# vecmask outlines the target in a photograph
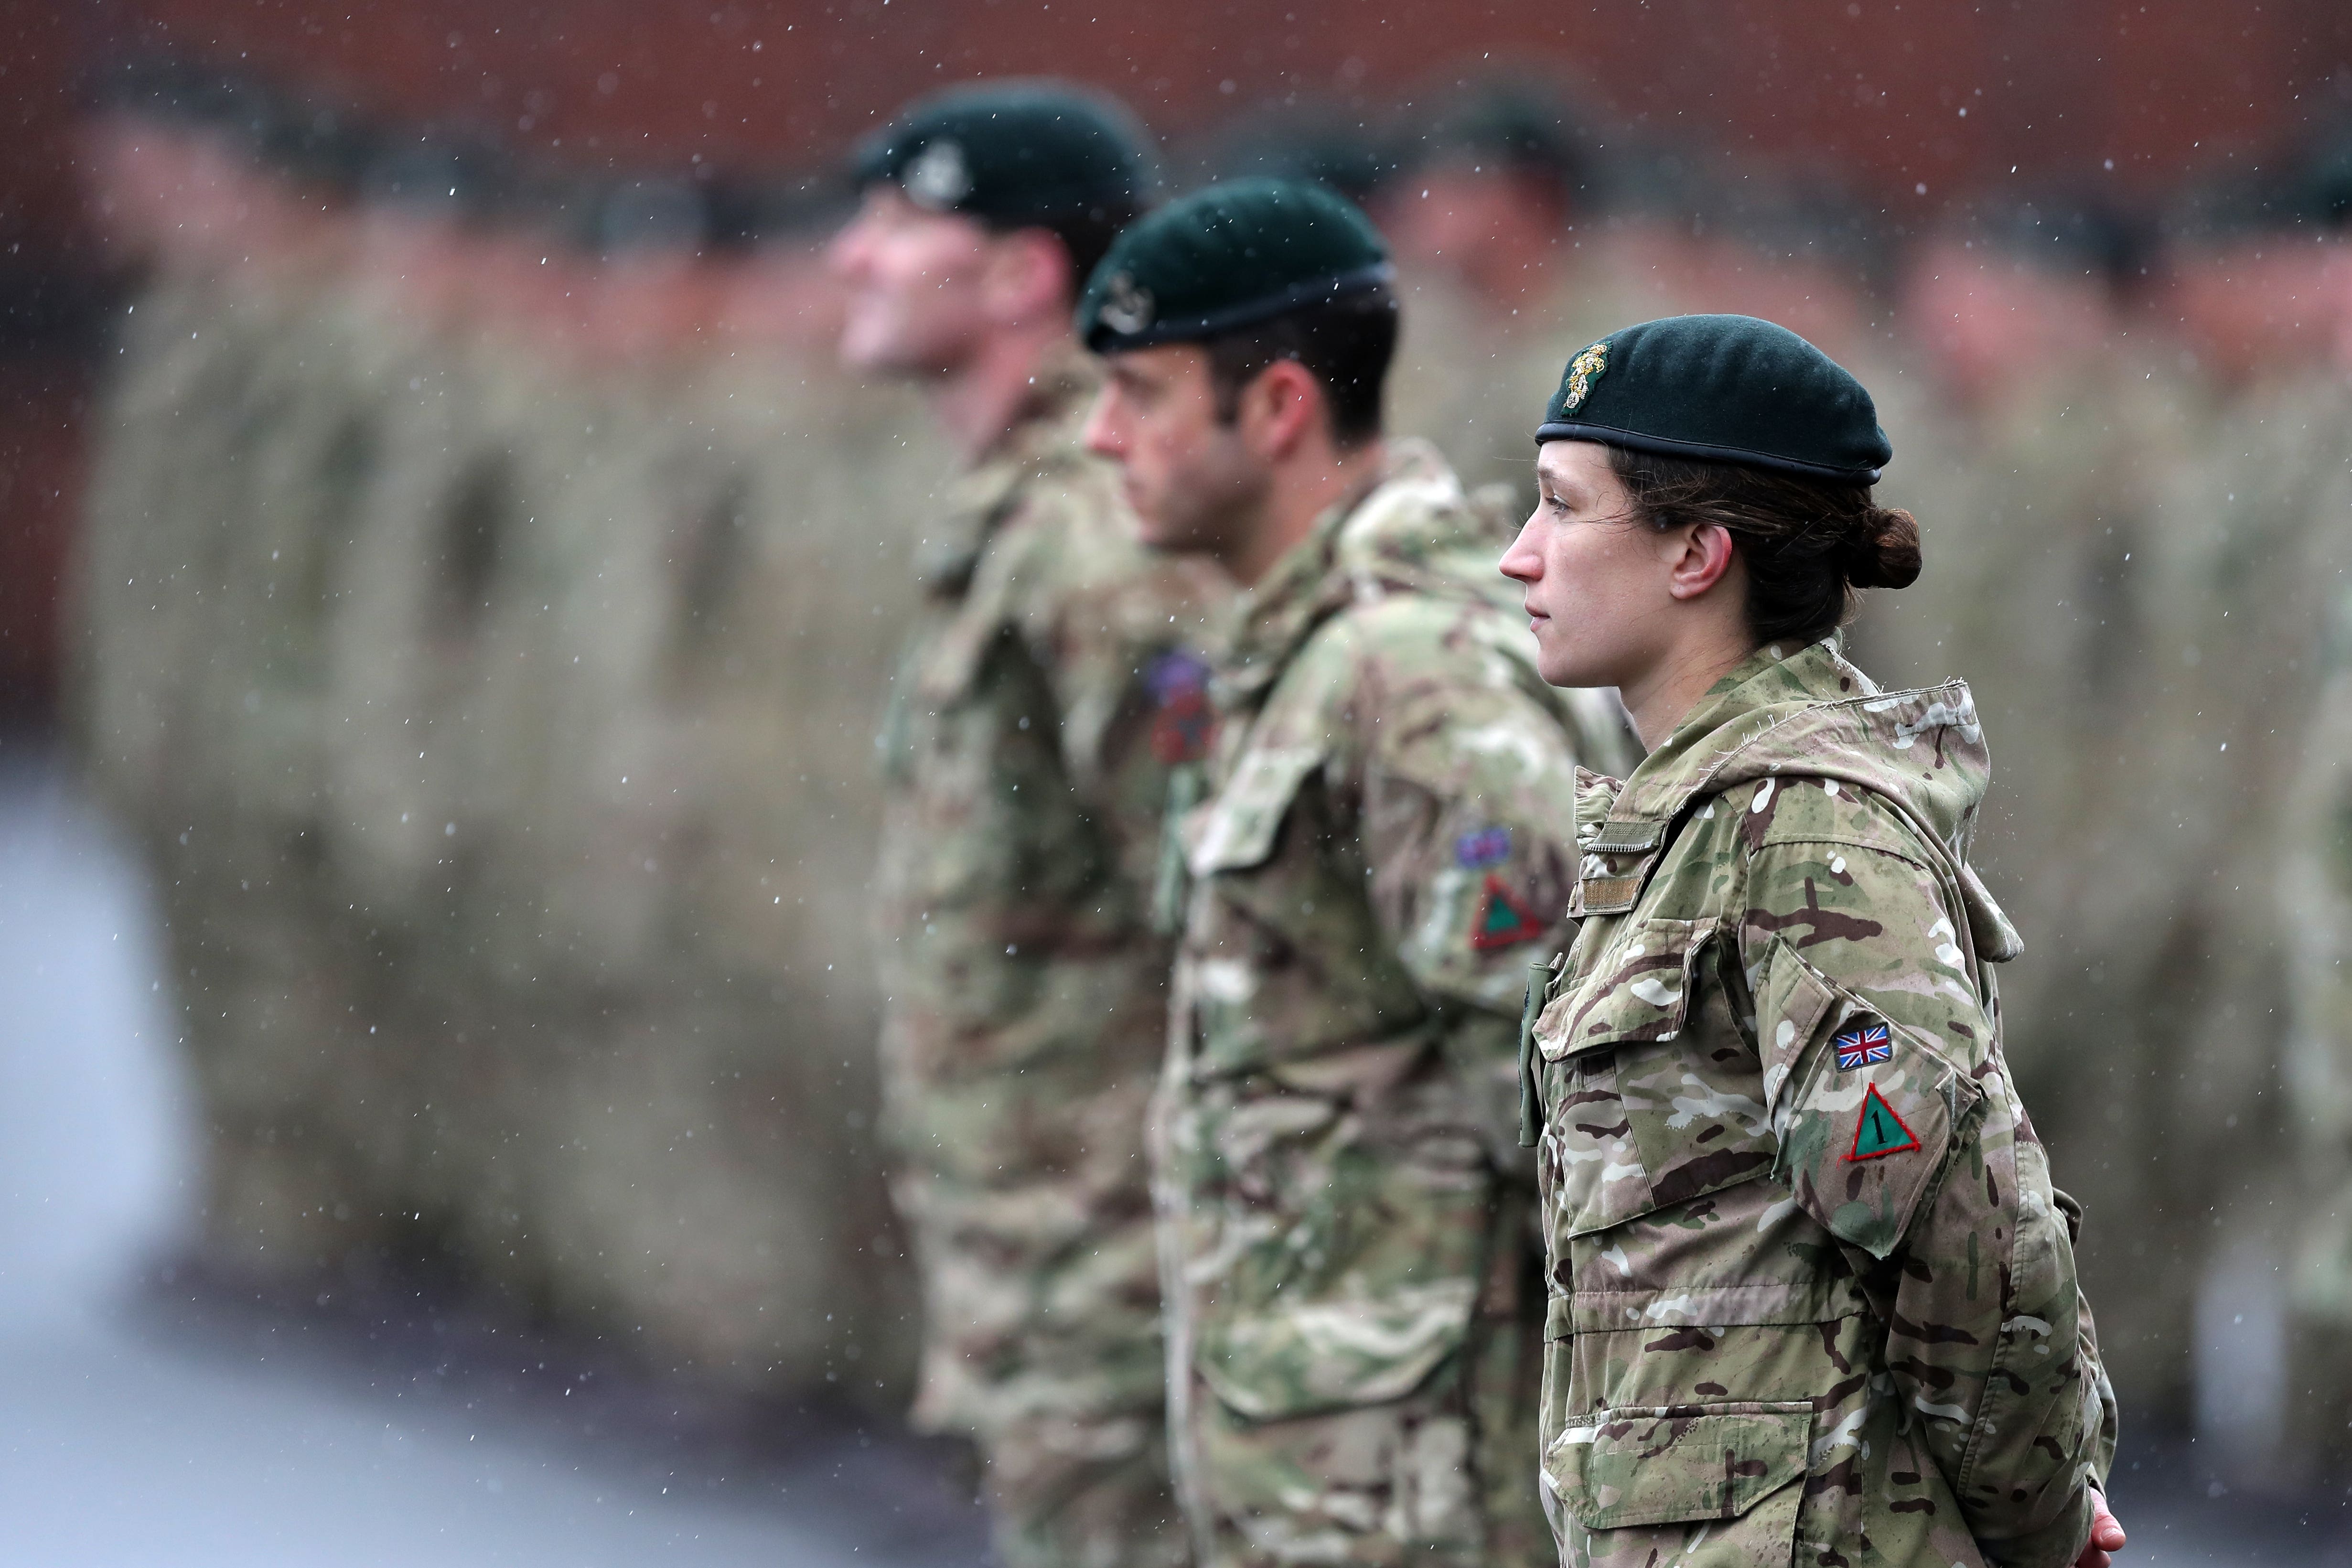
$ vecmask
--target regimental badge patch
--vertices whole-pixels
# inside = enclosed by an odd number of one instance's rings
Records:
[[[1478,869],[1499,864],[1508,858],[1511,847],[1511,835],[1508,826],[1495,826],[1461,835],[1456,840],[1455,850],[1457,865],[1465,869]]]
[[[1201,761],[1207,753],[1214,728],[1214,718],[1208,696],[1209,668],[1205,661],[1187,649],[1175,649],[1162,655],[1147,668],[1146,680],[1155,704],[1151,737],[1154,757],[1165,766]]]
[[[1570,363],[1564,380],[1564,397],[1561,404],[1561,413],[1570,413],[1579,409],[1590,395],[1591,387],[1607,372],[1609,342],[1602,340],[1584,348]]]
[[[1893,1054],[1889,1029],[1883,1022],[1860,1026],[1835,1037],[1833,1043],[1838,1069],[1847,1071],[1890,1061]]]
[[[1865,1162],[1900,1153],[1917,1151],[1921,1146],[1916,1137],[1879,1092],[1876,1084],[1865,1085],[1865,1097],[1858,1117],[1853,1148],[1844,1159],[1851,1163]]]
[[[1483,900],[1470,936],[1474,950],[1487,951],[1519,945],[1544,936],[1549,929],[1512,895],[1500,878],[1491,873],[1485,878]]]

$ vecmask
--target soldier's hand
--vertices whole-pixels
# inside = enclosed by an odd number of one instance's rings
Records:
[[[2126,1542],[2126,1532],[2108,1508],[2101,1492],[2094,1488],[2091,1494],[2095,1508],[2095,1517],[2087,1542],[2074,1562],[2074,1568],[2110,1568],[2113,1553],[2120,1550]]]

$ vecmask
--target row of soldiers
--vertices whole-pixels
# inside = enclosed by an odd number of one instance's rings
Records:
[[[885,721],[882,926],[886,1131],[926,1294],[919,1426],[973,1437],[1009,1563],[1480,1563],[1913,1560],[2104,1568],[2123,1538],[2100,1504],[2116,1419],[2070,1253],[2079,1215],[2013,1141],[1991,987],[1976,965],[2014,957],[2015,937],[1989,897],[1928,927],[1899,834],[1843,824],[1836,780],[1813,808],[1777,800],[1753,720],[1822,724],[1877,689],[1828,648],[1851,582],[1906,584],[1919,570],[1913,520],[1866,504],[1888,450],[1866,391],[1801,337],[1746,315],[1691,315],[1605,334],[1567,360],[1537,435],[1827,479],[1864,528],[1780,633],[1760,629],[1780,567],[1753,556],[1719,683],[1723,731],[1665,733],[1643,650],[1674,635],[1634,581],[1671,547],[1552,475],[1519,542],[1513,486],[1467,489],[1439,453],[1382,424],[1399,309],[1389,251],[1360,208],[1309,182],[1230,181],[1146,212],[1142,138],[1115,106],[1053,88],[967,89],[917,105],[865,148],[862,208],[834,243],[851,363],[917,380],[966,477],[920,541],[923,586]],[[1886,733],[1841,741],[1874,789],[1912,793],[1954,865],[1967,851],[1982,761],[1965,686],[1865,702]],[[1578,921],[1632,909],[1680,790],[1727,849],[1654,885],[1717,890],[1786,817],[1796,862],[1737,890],[1716,951],[1690,920],[1639,919],[1560,969]],[[1630,638],[1590,668],[1641,669],[1627,696],[1663,770],[1632,768],[1633,736],[1572,650]],[[1871,994],[1827,1064],[1829,987],[1805,963],[1826,963]],[[1752,925],[1758,955],[1742,989],[1697,997]],[[1795,787],[1824,760],[1790,740],[1768,765]],[[2000,1109],[1964,1117],[1946,1051]],[[1938,1045],[1869,1019],[1879,987]]]
[[[467,374],[417,345],[363,370],[391,416],[351,416],[310,395],[310,367],[336,356],[331,341],[397,341],[396,314],[383,297],[383,331],[346,319],[311,339],[284,341],[282,396],[205,379],[219,322],[213,302],[169,295],[143,300],[127,343],[157,375],[145,385],[146,423],[112,447],[149,454],[136,496],[100,497],[116,556],[87,574],[94,591],[110,591],[114,563],[130,588],[105,619],[122,635],[107,690],[148,716],[115,710],[94,727],[108,742],[208,730],[169,752],[119,756],[121,794],[144,794],[159,851],[185,898],[174,931],[204,929],[211,952],[190,952],[191,968],[215,964],[224,945],[257,955],[230,1018],[192,1006],[192,1025],[221,1038],[254,1029],[253,1013],[285,1037],[218,1085],[241,1110],[236,1142],[263,1162],[355,1162],[383,1168],[351,1185],[353,1207],[419,1192],[472,1258],[524,1259],[503,1267],[527,1286],[627,1267],[583,1259],[621,1232],[653,1257],[680,1225],[715,1236],[739,1223],[740,1199],[773,1209],[821,1207],[852,1137],[795,1151],[700,1197],[683,1194],[656,1220],[615,1227],[608,1215],[566,1212],[635,1202],[609,1192],[591,1202],[594,1168],[630,1165],[595,1115],[616,1086],[691,1122],[747,1068],[782,1079],[763,1099],[836,1105],[859,1098],[787,1069],[762,1047],[761,1014],[781,1004],[809,1010],[811,994],[785,979],[778,950],[730,952],[716,965],[705,949],[709,931],[748,931],[763,897],[799,905],[856,879],[847,860],[800,866],[714,899],[733,842],[775,842],[778,814],[664,814],[626,799],[596,801],[588,786],[662,781],[647,794],[747,802],[824,755],[835,790],[854,795],[857,769],[839,736],[866,731],[859,660],[878,662],[878,637],[913,615],[927,637],[951,621],[971,639],[1070,630],[1025,595],[1035,563],[1008,564],[1001,581],[983,573],[973,534],[994,538],[1007,476],[1021,465],[955,480],[944,500],[926,500],[925,460],[879,434],[888,410],[839,404],[829,383],[797,399],[753,371],[758,403],[722,421],[711,410],[753,403],[743,382],[688,389],[644,348],[676,333],[678,321],[630,331],[632,300],[664,300],[671,316],[730,325],[740,365],[765,342],[705,301],[700,313],[676,306],[679,279],[657,268],[570,278],[594,303],[549,319],[584,342],[572,353],[598,368],[624,367],[634,384],[625,398],[559,398],[545,374],[500,394],[514,405],[505,432],[472,429],[497,401],[457,391],[499,388],[492,365]],[[2160,1401],[2176,1383],[2194,1268],[2151,1268],[2147,1251],[2203,1258],[2209,1241],[2191,1216],[2213,1207],[2213,1171],[2246,1169],[2247,1151],[2335,1105],[2336,1079],[2310,1068],[2328,1058],[2326,898],[2340,898],[2306,857],[2288,867],[2314,901],[2294,951],[2305,962],[2285,977],[2277,931],[2285,898],[2269,874],[2281,820],[2267,782],[2294,772],[2320,663],[2306,646],[2321,618],[2335,535],[2313,519],[2340,518],[2341,422],[2333,377],[2276,375],[2251,395],[2228,397],[2214,371],[2162,336],[2143,353],[2115,353],[2114,332],[2019,334],[1982,331],[1983,319],[2047,321],[1985,296],[2002,270],[1959,247],[1936,263],[1961,287],[1952,317],[1996,350],[1969,361],[1979,345],[1957,329],[1948,362],[1975,365],[1972,424],[1929,416],[1932,395],[1895,373],[1868,376],[1906,440],[1888,486],[1927,519],[1937,568],[1950,584],[1923,613],[1882,615],[1862,632],[1888,661],[1923,674],[2013,659],[2039,675],[1988,705],[2015,810],[1995,825],[1994,872],[2032,937],[2061,958],[2021,965],[2008,1001],[2021,1024],[2013,1045],[2069,1184],[2107,1211],[2154,1205],[2147,1226],[2111,1227],[2137,1255],[2114,1258],[2103,1295],[2109,1362]],[[1000,1426],[1034,1468],[997,1465],[1013,1519],[1026,1499],[1061,1499],[1090,1446],[1118,1465],[1122,1432],[1133,1437],[1127,1415],[1104,1432],[1056,1415],[1030,1385],[1020,1342],[1038,1300],[991,1226],[1004,1222],[995,1189],[960,1204],[957,1180],[992,1170],[993,1138],[1059,1137],[1038,1159],[1071,1161],[1088,1205],[1040,1195],[1024,1218],[1089,1235],[1094,1194],[1115,1211],[1136,1198],[1139,1152],[1079,1140],[1114,1169],[1088,1170],[1059,1110],[1083,1098],[1026,1057],[1006,1070],[1036,1087],[1028,1102],[998,1083],[933,1084],[919,1076],[928,1064],[951,1075],[1004,1054],[949,1052],[910,1022],[936,1002],[966,1026],[990,1006],[1050,994],[1127,1021],[1116,1033],[1129,1042],[1157,1030],[1129,1026],[1165,1000],[1157,994],[1160,957],[1122,966],[1109,956],[1189,875],[1182,850],[1154,826],[1163,784],[1197,765],[1207,704],[1201,666],[1171,642],[1143,638],[1126,665],[1124,644],[1071,648],[1081,682],[1111,671],[1110,689],[1070,693],[995,692],[991,710],[1037,751],[984,755],[925,733],[940,719],[927,695],[979,677],[1006,650],[995,643],[947,647],[928,688],[912,664],[896,680],[885,738],[898,790],[910,791],[927,743],[951,747],[984,796],[992,780],[1033,799],[1057,765],[1078,770],[1071,788],[1107,788],[1145,825],[1116,847],[1087,842],[1113,815],[1091,808],[1044,827],[1045,847],[986,819],[973,799],[909,798],[894,791],[898,807],[970,826],[959,854],[933,854],[921,830],[893,826],[886,865],[888,1060],[906,1068],[889,1101],[902,1205],[932,1243],[925,1417],[945,1427]],[[1406,339],[1392,377],[1389,423],[1438,435],[1475,488],[1486,479],[1514,484],[1525,497],[1528,414],[1583,341],[1660,309],[1742,306],[1801,321],[1854,363],[1892,353],[1848,284],[1825,309],[1806,273],[1694,244],[1667,254],[1651,236],[1586,235],[1555,246],[1471,245],[1481,277],[1444,277],[1444,227],[1418,245],[1423,267],[1401,283]],[[185,642],[173,650],[134,635],[156,585],[150,567],[189,569],[192,542],[241,533],[245,565],[258,567],[246,473],[295,468],[294,484],[324,484],[320,504],[283,513],[268,545],[292,561],[318,539],[363,540],[370,562],[326,562],[289,599],[331,583],[334,613],[310,619],[309,634],[344,645],[230,649]],[[738,1259],[660,1250],[657,1278],[614,1289],[597,1309],[653,1321],[715,1358],[792,1363],[767,1323],[772,1273]],[[498,284],[529,279],[545,255],[508,244],[484,268],[479,245],[453,246],[411,214],[373,227],[354,248],[384,292],[423,287],[461,342],[482,319],[471,300],[510,301]],[[1048,890],[1059,899],[1084,897],[1116,861],[1130,900],[1085,931],[982,942],[964,917],[935,918],[959,888],[1079,878]],[[888,568],[901,541],[873,537],[875,515],[919,519],[925,595],[968,604],[992,595],[975,616],[924,616]],[[2294,1103],[2266,1105],[2265,1016],[2289,991],[2307,998]],[[1100,1282],[1125,1304],[1100,1321],[1149,1335],[1156,1268],[1130,1247],[1101,1249]],[[1531,893],[1492,899],[1476,859],[1486,848],[1449,847],[1470,913],[1507,957]],[[725,554],[741,519],[788,505],[811,553],[748,564]],[[266,643],[304,634],[302,616],[284,616],[272,575],[257,571],[242,581],[263,602],[230,608],[227,619],[182,625],[214,635],[242,623]],[[189,429],[189,415],[206,407],[235,414],[237,483],[192,510],[185,482],[211,467],[224,433]],[[847,1249],[863,1257],[877,1221],[788,1212],[761,1221],[760,1247],[785,1253],[805,1237],[863,1230]],[[863,945],[838,938],[845,900],[818,900],[789,943],[798,968],[814,954],[849,967]],[[1087,1399],[1158,1398],[1159,1363],[1151,1358],[1086,1362]],[[748,598],[788,601],[802,632],[738,668]],[[550,979],[578,974],[626,997],[633,1029],[604,1023],[612,997],[594,998],[576,1016],[550,1022]],[[601,570],[679,583],[677,607],[648,616],[627,589],[582,592],[594,555]],[[236,184],[229,248],[259,247],[255,232],[270,216],[320,230],[299,202],[261,212],[252,182]],[[641,474],[604,436],[674,425],[669,458]],[[371,582],[416,581],[404,559],[440,554],[446,571],[419,586],[448,602],[406,603],[365,591]],[[944,980],[895,958],[920,925],[925,941],[960,944],[960,969]],[[297,328],[311,296],[278,275],[244,304]],[[526,682],[495,672],[535,666],[533,675],[578,649],[602,659],[569,699],[562,681]],[[809,832],[804,804],[781,810],[785,833],[807,855],[852,847],[859,834]],[[1068,410],[1088,373],[1073,352],[1039,377],[1045,401]],[[315,1043],[359,1029],[399,1031],[399,1051],[328,1056]],[[833,1044],[859,1030],[856,1011],[799,1013],[803,1042]],[[478,1013],[451,1004],[446,976],[467,964],[494,976]],[[897,329],[861,316],[852,286],[842,342],[860,354]],[[1066,717],[1052,731],[1064,743],[1074,733],[1098,749],[1073,759],[1049,756],[1033,697]],[[1040,266],[1034,225],[992,217],[981,226]],[[1085,1032],[1069,1019],[1039,1022],[1040,1035],[1017,1044],[1048,1057]],[[236,797],[234,819],[254,829],[255,844],[207,847],[205,835]],[[1128,1078],[1099,1115],[1139,1122],[1145,1078]],[[274,906],[250,898],[256,863],[270,864],[264,891],[306,880],[302,900]],[[428,721],[449,744],[423,746],[412,769],[398,733],[410,717]],[[545,1047],[466,1045],[472,1030],[544,1031]],[[399,1080],[409,1060],[431,1059],[447,1034],[464,1047],[445,1057],[434,1083]],[[544,1086],[580,1077],[577,1114],[550,1119]],[[325,976],[369,975],[361,994],[294,1000]],[[1154,612],[1097,594],[1110,620],[1136,634]],[[810,630],[839,622],[869,629],[827,646],[813,668]],[[952,186],[951,169],[871,182],[936,193]],[[1096,958],[1094,991],[1064,987],[1072,951]],[[486,479],[471,460],[486,451],[519,454],[545,474],[488,467]],[[1466,212],[1487,170],[1469,158],[1451,207]],[[564,534],[583,516],[604,515],[610,534],[601,544]],[[423,1131],[389,1129],[386,1104],[427,1112]],[[229,761],[228,778],[175,773],[184,758]],[[739,1161],[749,1129],[700,1122]],[[862,802],[821,802],[823,820],[858,823]],[[1400,984],[1415,994],[1453,994],[1409,964]],[[515,340],[488,331],[472,352],[494,362]],[[970,311],[947,337],[987,324],[1002,300]],[[794,726],[779,734],[773,692],[789,689]],[[140,530],[171,518],[192,526],[168,542]],[[598,750],[552,754],[541,742],[590,738]],[[530,589],[572,594],[569,622]],[[280,1194],[320,1190],[315,1169],[287,1178]],[[1184,605],[1220,596],[1213,582],[1182,585]],[[1066,293],[1081,270],[1085,236],[1071,241]],[[333,917],[369,912],[338,946]],[[637,537],[639,514],[667,519],[651,542]],[[1608,726],[1588,714],[1586,743],[1605,748]],[[338,482],[364,497],[362,516],[332,495]],[[1121,712],[1118,673],[1142,670]],[[2331,786],[2315,774],[2299,797],[2323,801]],[[1411,214],[1383,212],[1407,247]],[[569,422],[581,427],[571,450],[549,442]],[[713,735],[757,736],[754,748],[714,745]],[[712,1299],[729,1302],[734,1323],[709,1321]],[[647,1094],[644,1063],[659,1062],[660,1095]],[[322,873],[299,847],[331,845]],[[1110,209],[1093,223],[1096,246],[1116,226]],[[1102,471],[1066,450],[1099,493]],[[175,694],[202,689],[219,699],[182,707]],[[614,604],[630,610],[620,637],[606,618]],[[1408,567],[1382,560],[1362,566],[1373,578]],[[713,473],[753,476],[748,488],[711,482]],[[237,934],[241,907],[268,928]],[[404,725],[369,725],[366,713],[401,713]],[[649,1049],[656,1036],[690,1037],[693,1044]],[[310,1060],[305,1075],[252,1069]],[[396,911],[400,940],[383,940],[384,911]],[[1514,1013],[1517,980],[1489,1018]],[[565,420],[546,417],[550,399],[572,403]],[[265,729],[284,747],[275,753],[252,742]],[[110,482],[134,489],[133,475],[110,465]],[[544,815],[544,802],[576,800],[577,808]],[[423,537],[424,520],[449,525],[442,537]],[[319,1118],[314,1108],[346,1101],[341,1116]],[[488,609],[490,625],[469,622],[469,606]],[[1083,1524],[1083,1507],[1047,1511]],[[1518,502],[1484,503],[1493,521]],[[367,452],[388,431],[397,450]]]
[[[519,1310],[740,1389],[895,1385],[910,1358],[902,1247],[873,1169],[872,982],[858,893],[871,870],[873,718],[908,588],[874,515],[913,516],[932,486],[898,436],[911,410],[816,371],[790,350],[799,318],[759,304],[780,290],[769,279],[694,279],[671,259],[602,273],[526,237],[470,234],[411,212],[347,211],[208,138],[121,121],[92,140],[116,238],[152,260],[116,330],[82,542],[74,714],[92,782],[138,836],[162,897],[187,1049],[209,1131],[206,1252],[225,1272],[341,1303],[379,1287],[385,1262],[449,1268]],[[711,296],[753,302],[723,309],[740,358],[682,343],[677,319]]]
[[[1383,1562],[1436,1550],[1451,1561],[1540,1561],[1546,1538],[1530,1469],[1542,1291],[1528,1241],[1531,1178],[1516,1142],[1518,1005],[1532,943],[1561,937],[1574,835],[1564,816],[1579,759],[1623,771],[1624,745],[1606,709],[1573,710],[1535,677],[1494,560],[1509,524],[1509,497],[1472,499],[1433,451],[1378,440],[1394,320],[1385,256],[1308,185],[1241,185],[1148,266],[1103,254],[1145,205],[1141,137],[1104,104],[1014,89],[919,106],[867,149],[866,204],[834,247],[849,298],[841,346],[858,368],[919,377],[968,472],[950,506],[924,519],[923,587],[884,728],[884,1082],[898,1192],[927,1289],[919,1425],[976,1437],[1007,1563]],[[1211,343],[1206,388],[1123,354],[1103,391],[1070,326],[1081,279],[1101,271],[1079,319],[1127,348]],[[1202,621],[1236,586],[1247,590],[1210,668]]]

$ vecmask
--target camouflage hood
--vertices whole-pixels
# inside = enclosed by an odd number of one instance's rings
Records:
[[[1621,786],[1596,780],[1579,802],[1579,839],[1586,855],[1579,897],[1583,912],[1598,913],[1629,906],[1678,819],[1696,804],[1739,784],[1779,776],[1832,780],[1869,791],[1895,805],[1938,859],[1968,916],[1977,959],[2002,963],[2022,951],[2020,936],[1968,861],[1969,845],[1991,770],[1971,692],[1961,680],[1914,690],[1885,692],[1842,656],[1833,637],[1785,656],[1778,646],[1760,650],[1715,686],[1699,706]]]
[[[1344,608],[1400,592],[1517,610],[1519,591],[1497,569],[1508,540],[1510,501],[1494,486],[1468,494],[1436,448],[1417,437],[1390,441],[1381,478],[1369,490],[1326,511],[1308,534],[1234,604],[1227,628],[1219,689],[1233,697],[1255,692],[1269,682],[1318,626]]]

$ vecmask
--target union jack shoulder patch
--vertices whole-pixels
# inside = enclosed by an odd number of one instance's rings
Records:
[[[1892,1045],[1888,1027],[1883,1022],[1861,1026],[1838,1035],[1833,1041],[1838,1069],[1847,1071],[1891,1061]]]

